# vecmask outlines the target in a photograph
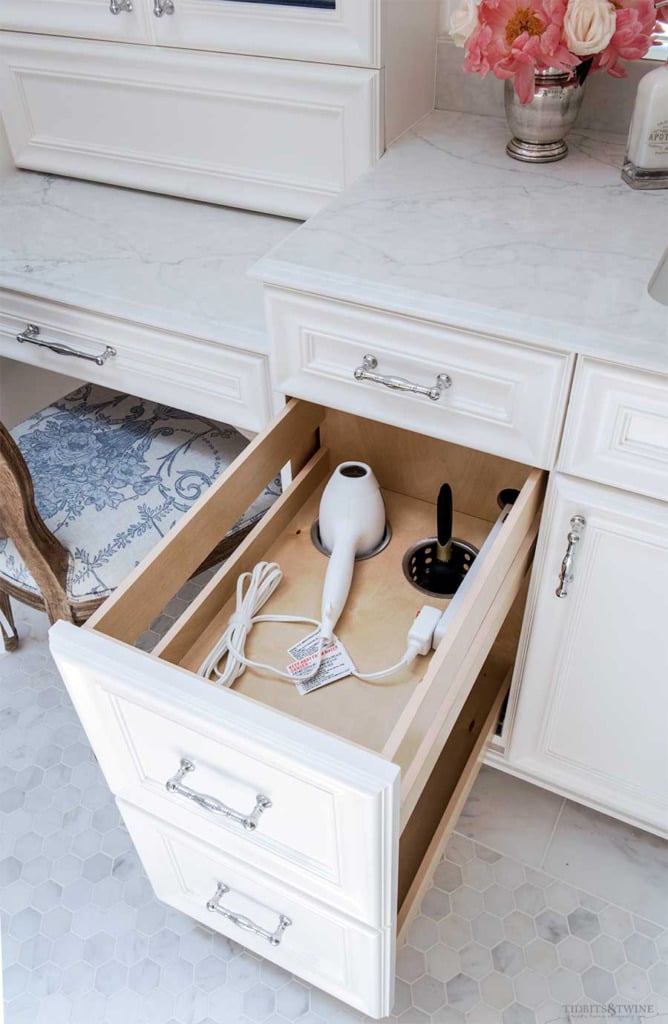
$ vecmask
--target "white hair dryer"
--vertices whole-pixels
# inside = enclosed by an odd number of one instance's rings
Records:
[[[362,462],[346,462],[339,465],[330,478],[322,495],[319,512],[319,529],[321,542],[330,555],[322,597],[322,637],[327,640],[331,639],[338,620],[345,606],[352,582],[355,557],[371,553],[381,542],[386,532],[386,519],[384,503],[378,483],[370,467]]]

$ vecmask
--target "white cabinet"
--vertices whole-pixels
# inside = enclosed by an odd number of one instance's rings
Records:
[[[7,33],[0,44],[0,103],[15,160],[22,167],[296,217],[309,216],[374,163],[382,149],[378,111],[381,72],[371,70],[105,42]]]
[[[149,4],[140,0],[132,0],[132,11],[119,8],[117,15],[113,15],[111,9],[112,0],[4,0],[0,6],[0,30],[20,31],[138,43],[150,43],[152,39],[151,10]]]
[[[132,0],[132,10],[110,11],[126,0],[3,0],[0,12],[0,106],[15,164],[22,167],[304,219],[313,214],[375,163],[389,143],[433,107],[438,0],[336,0],[314,3],[238,2],[234,0]]]
[[[568,473],[668,501],[668,380],[665,375],[625,367],[582,357],[578,361],[559,467]]]
[[[381,24],[379,0],[302,0],[298,3],[277,3],[272,0],[170,0],[3,0],[0,12],[0,29],[88,38],[153,43],[168,46],[368,67],[380,67]],[[397,9],[408,4],[415,9],[414,0],[393,0],[391,6]]]
[[[535,608],[529,612],[530,634],[509,754],[510,764],[525,776],[599,809],[662,834],[668,834],[668,635],[666,620],[668,576],[668,504],[558,475],[551,480],[534,574]],[[572,581],[566,586],[567,596],[561,599],[556,594],[572,518],[581,515],[586,522],[573,546]]]
[[[137,569],[82,630],[60,621],[50,632],[51,649],[110,786],[114,792],[156,892],[161,898],[376,1018],[389,1014],[393,1001],[395,948],[419,904],[474,779],[507,690],[514,650],[495,640],[522,590],[537,536],[545,475],[541,470],[293,398],[265,432],[257,436],[227,473]],[[334,466],[349,458],[369,461],[378,475],[392,529],[390,543],[374,557],[358,562],[349,601],[336,629],[362,672],[399,661],[415,611],[426,601],[449,614],[439,645],[385,685],[348,677],[302,697],[294,686],[250,667],[226,690],[196,673],[234,611],[237,577],[262,560],[279,562],[285,576],[264,612],[318,616],[326,561],[310,538],[324,483]],[[402,557],[410,545],[434,529],[434,482],[451,479],[455,496],[454,532],[481,549],[453,602],[419,594],[401,571]],[[132,645],[267,481],[291,458],[294,478],[264,517],[149,655]],[[264,664],[285,665],[287,647],[305,633],[302,625],[267,622],[249,637],[248,656]],[[519,492],[513,508],[500,518],[496,494],[509,487]]]
[[[226,420],[243,429],[253,431],[262,430],[272,415],[266,355],[183,334],[151,327],[132,321],[90,312],[68,305],[0,289],[0,357],[23,362],[37,369],[60,373],[66,371],[103,386],[175,406],[220,421],[222,409]],[[30,324],[37,328],[35,339],[42,344],[18,343],[18,335],[24,335]],[[63,346],[81,355],[80,359],[62,353]],[[106,356],[99,366],[92,358],[99,356]]]

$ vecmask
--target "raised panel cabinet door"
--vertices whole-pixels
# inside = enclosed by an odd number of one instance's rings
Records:
[[[149,0],[3,0],[0,4],[0,29],[53,35],[138,43],[152,43],[152,21]]]
[[[366,67],[380,67],[380,20],[381,0],[287,0],[171,0],[136,0],[150,6],[154,12],[164,12],[154,19],[155,40],[160,45],[283,58]]]
[[[668,631],[666,621],[668,570],[668,504],[558,475],[551,482],[543,528],[543,540],[535,564],[533,608],[529,607],[530,632],[509,753],[509,761],[525,775],[602,811],[661,834],[668,834]]]

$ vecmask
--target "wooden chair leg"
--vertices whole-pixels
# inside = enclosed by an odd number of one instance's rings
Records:
[[[14,619],[9,596],[4,592],[0,590],[0,631],[6,652],[11,652],[17,650],[19,643],[19,638]]]

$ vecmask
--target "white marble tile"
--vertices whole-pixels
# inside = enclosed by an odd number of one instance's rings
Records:
[[[463,810],[457,825],[457,831],[487,846],[519,859],[523,863],[540,867],[563,802],[562,798],[490,767],[483,766],[472,792]],[[502,802],[507,820],[498,814],[498,808]],[[525,880],[523,874],[516,884],[520,884]],[[494,868],[495,874],[499,869],[498,863]]]
[[[561,815],[545,858],[543,869],[567,882],[662,925],[668,925],[668,843],[627,825],[574,804],[567,803]]]

